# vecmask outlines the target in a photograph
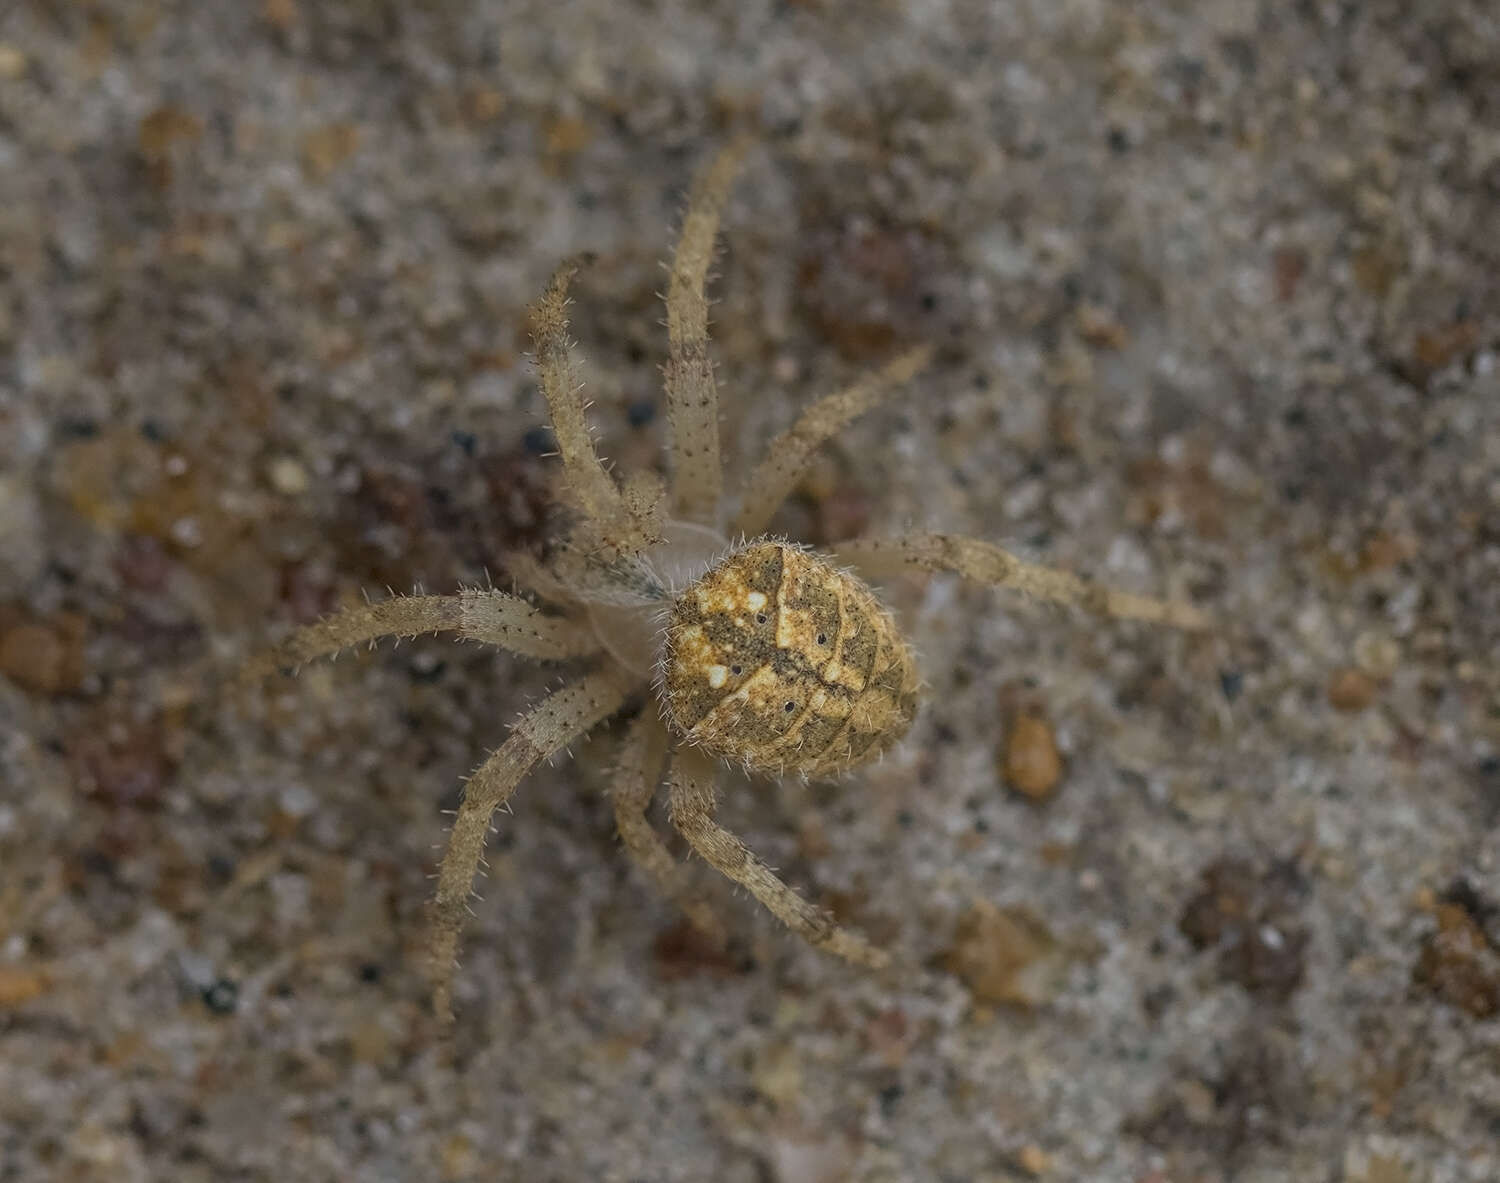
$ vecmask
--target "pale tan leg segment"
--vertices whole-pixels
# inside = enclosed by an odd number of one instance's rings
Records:
[[[784,883],[736,837],[714,821],[716,765],[712,759],[693,747],[680,748],[671,778],[670,802],[672,823],[700,856],[724,875],[747,888],[776,917],[811,944],[855,964],[879,969],[889,963],[889,956],[852,932],[840,928],[828,914],[809,903]]]
[[[585,404],[581,396],[583,384],[568,335],[566,314],[568,285],[580,265],[570,260],[558,269],[545,292],[529,310],[537,372],[548,404],[559,453],[563,462],[565,485],[586,515],[612,543],[635,552],[648,543],[616,483],[599,458],[586,419]]]
[[[512,577],[516,585],[544,599],[558,603],[567,603],[573,597],[565,581],[561,579],[549,568],[532,555],[523,551],[513,551],[504,553],[501,559],[502,566]]]
[[[622,496],[627,513],[640,532],[653,541],[661,541],[665,501],[665,490],[660,478],[655,472],[641,471],[629,475],[623,483]]]
[[[463,638],[487,643],[524,656],[545,660],[556,660],[591,655],[599,650],[597,639],[586,627],[565,618],[547,615],[526,600],[490,589],[468,589],[461,592],[462,618],[458,631]]]
[[[693,185],[671,269],[667,301],[669,359],[664,370],[671,436],[673,514],[687,520],[714,526],[722,489],[718,396],[708,346],[708,313],[704,289],[722,209],[749,142],[741,138],[725,148]]]
[[[1210,619],[1190,604],[1144,597],[1095,584],[1067,571],[1025,562],[992,544],[967,537],[942,534],[917,534],[888,539],[856,540],[841,544],[834,550],[837,557],[875,578],[914,569],[952,572],[976,581],[1010,589],[1044,600],[1076,606],[1103,616],[1159,623],[1187,630],[1209,629]]]
[[[430,906],[431,962],[435,1013],[442,1022],[452,1021],[451,988],[460,936],[493,812],[506,803],[521,779],[539,762],[597,725],[623,706],[625,695],[611,675],[598,671],[553,693],[520,719],[507,739],[469,778],[440,869],[436,894]]]
[[[586,630],[568,620],[547,616],[527,601],[491,590],[466,590],[456,596],[403,596],[342,611],[316,623],[299,628],[272,649],[251,659],[237,675],[244,685],[280,670],[291,670],[312,659],[334,654],[346,647],[387,637],[410,637],[438,631],[455,631],[466,638],[487,642],[525,656],[554,660],[595,653],[597,644]]]
[[[727,939],[724,927],[705,901],[692,897],[683,871],[645,816],[660,780],[669,742],[666,730],[650,705],[634,723],[627,735],[616,774],[612,795],[618,832],[628,854],[655,882],[666,897],[676,903],[700,931],[720,946]]]
[[[730,528],[731,536],[755,537],[765,532],[775,512],[802,475],[813,452],[845,426],[891,394],[928,364],[932,350],[924,346],[907,351],[880,369],[866,375],[848,388],[823,397],[802,413],[792,427],[773,440],[765,456],[748,479],[738,513]]]

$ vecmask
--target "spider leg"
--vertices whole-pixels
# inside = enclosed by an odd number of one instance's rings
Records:
[[[974,581],[1012,589],[1039,599],[1081,607],[1102,616],[1164,624],[1187,630],[1203,630],[1212,626],[1208,617],[1191,604],[1139,596],[1097,584],[1069,572],[1024,561],[990,543],[967,537],[943,534],[912,534],[894,538],[850,541],[835,547],[836,556],[874,577],[911,569],[952,572]]]
[[[597,652],[598,644],[586,629],[566,619],[549,616],[525,600],[493,590],[474,589],[452,596],[402,596],[341,611],[313,624],[296,629],[277,646],[251,659],[238,674],[241,684],[249,684],[279,670],[289,670],[315,658],[330,655],[353,645],[386,637],[412,637],[430,632],[453,631],[466,638],[486,642],[525,656],[553,661]]]
[[[765,532],[775,512],[801,476],[812,453],[838,431],[901,387],[927,364],[933,351],[924,345],[905,352],[880,369],[864,375],[853,385],[823,397],[804,411],[791,428],[777,437],[748,479],[729,534],[754,537]]]
[[[670,354],[664,373],[671,437],[672,504],[675,516],[715,527],[722,486],[718,394],[708,347],[708,313],[704,287],[723,206],[749,142],[744,137],[729,144],[694,182],[672,264],[666,304]]]
[[[553,754],[618,710],[627,696],[613,675],[607,672],[593,672],[555,692],[521,718],[505,741],[469,778],[439,872],[437,889],[429,910],[431,929],[431,970],[435,1013],[443,1023],[452,1021],[451,988],[457,950],[473,882],[480,861],[493,812],[507,802],[522,778],[542,759]]]
[[[600,534],[625,550],[639,551],[649,544],[649,523],[638,516],[643,509],[659,512],[658,507],[645,505],[639,496],[627,500],[599,458],[586,419],[579,368],[569,337],[566,313],[568,284],[579,268],[578,260],[570,260],[559,267],[544,293],[529,310],[537,371],[548,405],[559,454],[562,459],[565,486]]]
[[[565,581],[533,555],[520,550],[505,552],[501,561],[503,567],[509,574],[516,585],[547,600],[565,604],[571,599],[571,593]]]
[[[672,773],[670,791],[671,821],[698,854],[727,877],[744,886],[781,921],[809,943],[853,963],[877,969],[889,963],[888,954],[870,945],[864,938],[839,927],[827,913],[806,901],[772,872],[742,841],[719,825],[714,819],[716,766],[713,760],[695,747],[680,748]]]
[[[654,880],[665,896],[674,901],[703,934],[722,946],[726,937],[723,926],[707,903],[690,895],[682,866],[676,862],[645,816],[660,779],[667,752],[668,734],[654,710],[648,707],[630,727],[616,772],[612,795],[618,832],[629,856]]]
[[[628,475],[623,482],[622,497],[628,516],[648,538],[655,539],[660,538],[663,525],[665,498],[665,489],[661,479],[656,473],[649,471],[639,471]]]

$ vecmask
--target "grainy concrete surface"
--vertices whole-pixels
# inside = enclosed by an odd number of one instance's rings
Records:
[[[625,3],[602,0],[12,0],[0,14],[0,1179],[999,1183],[1012,1180],[1435,1182],[1500,1179],[1500,15],[1488,0]],[[419,972],[426,880],[462,775],[554,674],[439,638],[321,666],[239,702],[205,696],[201,679],[291,626],[382,587],[452,589],[546,539],[543,408],[524,361],[524,309],[561,255],[597,251],[573,308],[603,447],[624,468],[655,463],[661,444],[659,271],[691,172],[739,127],[760,137],[729,210],[714,326],[734,472],[809,399],[917,339],[939,342],[943,358],[910,392],[832,445],[776,526],[814,542],[917,525],[977,534],[1141,592],[1187,595],[1222,623],[1208,639],[1090,621],[942,579],[889,589],[931,680],[932,701],[897,754],[838,787],[730,783],[724,817],[792,881],[901,956],[904,972],[868,978],[804,948],[696,867],[741,934],[734,958],[701,950],[618,850],[604,794],[615,732],[530,778],[499,830],[459,980],[456,1054],[439,1043]],[[1028,798],[1001,775],[1020,737],[1059,748],[1060,781],[1034,751]]]

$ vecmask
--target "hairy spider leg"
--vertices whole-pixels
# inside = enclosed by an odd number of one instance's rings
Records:
[[[737,513],[731,524],[731,536],[755,537],[765,532],[774,514],[804,472],[813,452],[848,424],[892,394],[927,365],[933,352],[929,346],[919,346],[903,353],[881,368],[865,375],[846,388],[824,396],[802,412],[791,428],[775,438],[746,482]]]
[[[1021,592],[1037,599],[1076,606],[1101,616],[1163,624],[1186,630],[1202,630],[1210,627],[1209,618],[1194,606],[1180,601],[1164,601],[1121,591],[1090,581],[1068,571],[1027,562],[988,542],[956,535],[917,533],[885,539],[858,539],[837,545],[835,556],[874,578],[911,569],[950,572],[975,581]]]
[[[586,417],[579,366],[569,339],[566,314],[568,285],[581,264],[575,259],[560,265],[542,296],[531,307],[530,318],[538,377],[544,393],[563,466],[564,487],[602,539],[626,553],[638,553],[651,544],[660,527],[661,489],[648,478],[628,481],[624,493],[598,456]]]
[[[435,1013],[444,1024],[452,1021],[451,994],[456,958],[469,900],[494,811],[507,802],[520,781],[539,761],[555,753],[618,711],[629,694],[613,671],[597,671],[559,689],[537,704],[515,724],[508,738],[469,778],[439,871],[437,889],[429,908],[431,930],[430,963]]]
[[[453,596],[406,595],[347,609],[293,631],[279,644],[252,659],[240,670],[239,681],[246,685],[282,670],[293,670],[307,661],[334,654],[350,646],[387,637],[409,637],[450,630],[465,638],[485,642],[527,657],[553,661],[597,653],[599,643],[587,629],[565,618],[549,616],[523,599],[490,589],[467,589]]]
[[[685,868],[677,863],[645,815],[662,777],[670,738],[654,707],[648,705],[630,727],[623,746],[615,774],[612,795],[617,829],[624,847],[635,863],[652,879],[667,898],[677,904],[699,930],[716,944],[722,946],[727,938],[724,926],[706,902],[693,896],[686,881]]]
[[[671,441],[671,503],[674,516],[718,529],[722,486],[718,395],[709,346],[705,285],[723,207],[750,141],[743,136],[726,147],[694,181],[672,263],[666,302],[669,354],[664,373]]]
[[[683,746],[676,753],[670,780],[670,821],[702,858],[724,875],[748,889],[763,906],[807,942],[852,963],[878,969],[889,963],[889,954],[869,944],[865,939],[838,926],[830,915],[808,902],[779,878],[738,838],[715,821],[717,764],[713,758],[692,746]]]

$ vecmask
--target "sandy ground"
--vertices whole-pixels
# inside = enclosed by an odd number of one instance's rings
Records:
[[[793,3],[14,0],[0,14],[0,1180],[483,1180],[746,1183],[1287,1180],[1412,1183],[1500,1179],[1500,22],[1489,0]],[[723,816],[795,884],[899,956],[901,970],[870,977],[808,950],[697,864],[693,870],[739,934],[730,956],[702,947],[619,851],[605,794],[618,728],[529,779],[499,831],[459,977],[457,1043],[441,1042],[420,973],[427,878],[462,776],[558,673],[437,637],[320,667],[240,699],[204,692],[205,676],[363,593],[505,579],[505,553],[546,543],[551,460],[525,352],[525,307],[564,254],[597,251],[573,309],[602,447],[625,470],[660,462],[663,259],[692,173],[738,128],[759,137],[730,207],[714,314],[732,479],[804,403],[917,340],[938,343],[941,359],[909,392],[828,447],[776,528],[817,543],[917,526],[971,533],[1140,592],[1188,597],[1220,622],[1209,637],[1097,621],[940,578],[889,587],[933,692],[908,741],[879,766],[834,787],[728,781]]]

